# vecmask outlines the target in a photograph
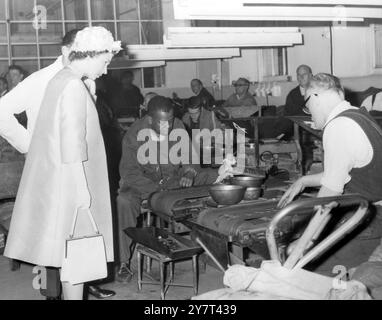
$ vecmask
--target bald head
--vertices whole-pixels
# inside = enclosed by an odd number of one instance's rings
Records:
[[[297,81],[298,81],[300,86],[304,88],[307,88],[309,85],[310,80],[312,77],[312,69],[307,65],[300,65],[297,69],[296,71],[297,75]]]

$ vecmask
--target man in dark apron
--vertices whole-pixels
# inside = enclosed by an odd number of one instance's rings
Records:
[[[372,221],[346,245],[355,258],[361,260],[357,263],[367,260],[373,250],[378,244],[382,234],[382,211],[378,203],[382,198],[382,130],[375,121],[364,108],[359,109],[352,106],[344,99],[343,89],[338,78],[327,74],[317,74],[311,80],[305,95],[305,104],[310,113],[317,129],[323,130],[324,171],[318,174],[304,176],[297,180],[287,191],[279,202],[279,206],[283,207],[293,200],[303,190],[308,187],[320,187],[318,197],[335,196],[345,193],[357,193],[365,197],[372,203],[371,207],[376,213]],[[376,260],[382,261],[382,248],[378,248],[371,257],[380,257]],[[360,246],[356,240],[367,240],[368,245]],[[382,287],[382,275],[380,283]]]

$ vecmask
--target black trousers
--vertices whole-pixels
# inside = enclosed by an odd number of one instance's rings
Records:
[[[61,296],[61,290],[62,292],[60,277],[59,268],[51,267],[46,267],[46,278],[47,276],[46,283],[46,288],[42,288],[41,287],[40,292],[43,296],[48,297],[55,298]]]

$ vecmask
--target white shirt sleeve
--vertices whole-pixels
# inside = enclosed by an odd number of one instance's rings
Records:
[[[361,128],[354,120],[344,117],[340,117],[333,120],[327,126],[324,132],[323,138],[324,158],[324,173],[320,184],[331,190],[342,193],[346,184],[351,180],[349,173],[353,168],[359,168],[368,165],[373,157],[373,150],[370,142],[365,133]]]
[[[0,135],[4,138],[15,148],[22,153],[27,153],[29,149],[32,134],[40,106],[43,99],[48,82],[53,78],[53,76],[63,68],[62,60],[62,56],[59,56],[53,64],[32,74],[21,82],[12,90],[0,99]],[[28,119],[28,127],[26,130],[13,115],[22,113],[24,111],[26,111]]]

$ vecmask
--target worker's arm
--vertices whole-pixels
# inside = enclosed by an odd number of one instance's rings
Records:
[[[33,89],[36,85],[34,78],[28,77],[8,93],[0,99],[0,135],[4,138],[15,148],[22,153],[27,153],[28,151],[31,138],[29,133],[18,121],[15,116],[15,114],[19,114],[26,110],[29,106],[31,97],[34,95]]]
[[[321,185],[321,180],[323,176],[323,171],[322,173],[311,175],[304,176],[300,178],[289,187],[289,188],[284,194],[278,204],[278,207],[281,208],[285,207],[288,204],[299,194],[306,188],[309,187],[317,187]],[[326,189],[328,188],[323,187],[320,189]],[[323,194],[325,192],[327,192],[323,190]]]

